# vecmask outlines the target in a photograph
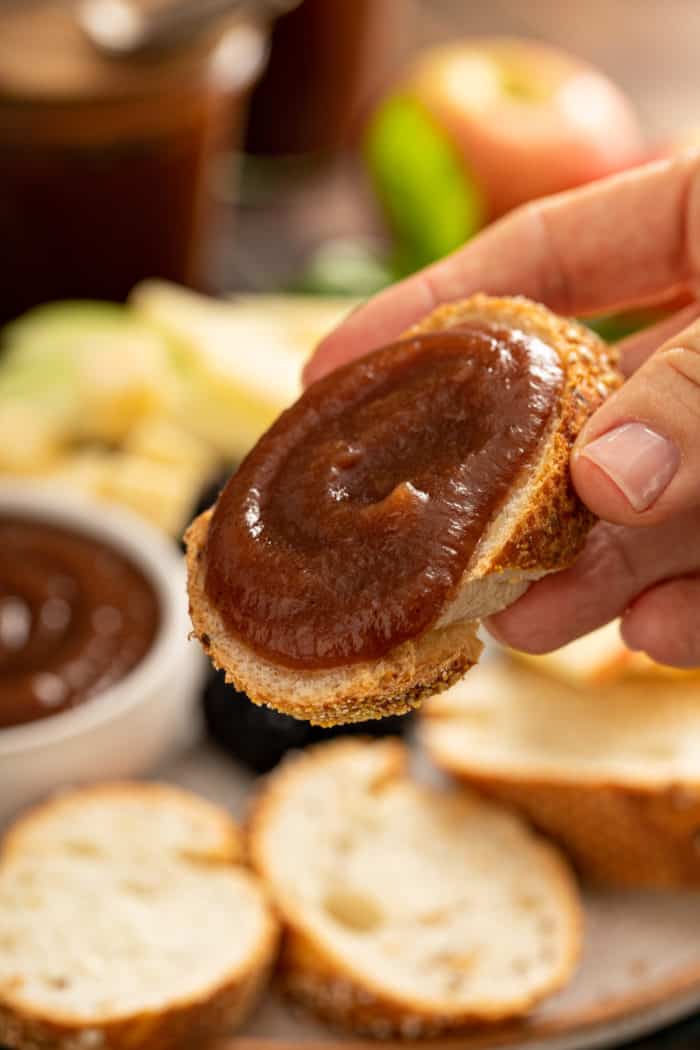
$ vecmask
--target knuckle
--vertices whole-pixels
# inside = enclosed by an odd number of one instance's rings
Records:
[[[661,359],[672,371],[692,385],[696,390],[700,390],[700,332],[695,345],[691,344],[690,340],[684,340],[682,344],[661,351]]]
[[[700,667],[700,633],[690,625],[681,623],[675,618],[669,619],[667,614],[657,613],[651,615],[647,623],[637,630],[641,647],[650,658],[663,665],[681,668]]]
[[[574,282],[568,270],[566,256],[560,249],[556,233],[556,224],[552,223],[550,211],[545,203],[538,201],[522,206],[519,220],[528,225],[533,232],[531,242],[540,245],[539,260],[539,285],[542,290],[542,298],[548,303],[553,303],[560,312],[567,313],[572,312],[575,299]]]
[[[670,663],[682,667],[696,667],[700,665],[700,625],[697,614],[698,603],[700,599],[700,579],[694,574],[674,581],[664,587],[667,609],[660,609],[669,644]]]
[[[679,666],[686,667],[696,666],[700,665],[700,632],[695,622],[690,623],[686,622],[681,628],[677,648],[675,663]]]
[[[700,422],[700,326],[694,326],[671,345],[663,348],[649,360],[646,378],[647,390],[664,401],[665,413],[679,411],[681,424],[683,416],[689,416],[696,427]]]
[[[666,377],[672,384],[672,389],[678,397],[684,398],[691,397],[694,412],[700,415],[700,322],[696,322],[674,339],[672,343],[663,347],[656,356],[656,366],[662,367]]]
[[[488,618],[487,625],[499,642],[508,646],[533,654],[540,654],[546,652],[552,647],[545,627],[538,621],[533,622],[533,618],[522,614],[517,602],[513,607],[508,608]]]
[[[599,588],[608,588],[608,593],[614,593],[620,583],[622,592],[627,596],[637,586],[641,584],[639,568],[629,543],[629,531],[626,527],[605,523],[597,526],[591,533],[583,555],[577,566],[582,578],[582,583],[588,587],[594,599]]]

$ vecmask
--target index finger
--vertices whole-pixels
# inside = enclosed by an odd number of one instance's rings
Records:
[[[458,251],[383,292],[363,306],[320,344],[305,370],[305,382],[311,382],[344,363],[394,339],[439,304],[481,291],[497,295],[523,294],[565,314],[602,312],[652,300],[691,282],[700,275],[700,150],[678,158],[651,164],[520,208],[494,225]]]

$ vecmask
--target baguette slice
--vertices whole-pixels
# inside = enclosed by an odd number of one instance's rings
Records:
[[[394,648],[384,658],[326,670],[294,670],[262,657],[226,629],[216,609],[209,602],[205,592],[206,546],[211,510],[197,518],[186,533],[190,610],[194,631],[215,665],[226,672],[226,677],[254,701],[323,726],[406,712],[427,696],[450,686],[478,660],[482,647],[477,635],[479,620],[506,607],[524,593],[530,582],[570,564],[581,548],[594,519],[576,497],[569,475],[569,451],[585,421],[619,382],[613,351],[590,331],[575,322],[557,317],[544,307],[521,298],[498,299],[476,294],[470,299],[438,308],[408,334],[446,329],[472,320],[492,321],[533,334],[553,346],[559,354],[565,378],[560,405],[534,467],[526,471],[486,530],[456,591],[431,630]]]
[[[277,928],[257,879],[241,866],[241,839],[226,812],[198,797],[165,785],[117,783],[74,791],[35,809],[8,831],[0,856],[0,1044],[19,1050],[123,1050],[166,1050],[178,1046],[196,1047],[205,1036],[242,1021],[263,987],[276,951]]]
[[[628,886],[669,887],[700,886],[700,683],[690,677],[685,681],[630,679],[607,685],[572,685],[512,665],[480,667],[479,672],[425,706],[421,721],[421,740],[433,761],[464,783],[511,805],[566,848],[582,873],[595,881]]]
[[[407,751],[397,741],[344,741],[319,745],[274,773],[255,806],[250,830],[251,858],[264,880],[286,928],[281,971],[282,984],[291,995],[336,1024],[374,1036],[424,1036],[459,1029],[473,1022],[495,1022],[524,1014],[538,1000],[563,985],[571,975],[579,953],[581,917],[577,891],[566,865],[555,851],[506,810],[468,794],[439,791],[416,784],[406,773]]]

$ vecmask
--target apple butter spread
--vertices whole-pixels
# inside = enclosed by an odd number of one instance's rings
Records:
[[[124,676],[145,656],[154,641],[160,618],[157,595],[143,574],[127,557],[94,537],[43,521],[6,515],[0,515],[0,727],[8,727],[41,719],[80,704]]]
[[[415,638],[433,626],[456,589],[485,528],[506,499],[513,484],[534,461],[563,389],[563,374],[556,350],[531,334],[481,321],[443,331],[419,335],[369,354],[312,385],[261,439],[222,492],[210,524],[205,552],[205,591],[228,631],[262,655],[284,666],[307,669],[328,668],[381,657],[404,640]]]

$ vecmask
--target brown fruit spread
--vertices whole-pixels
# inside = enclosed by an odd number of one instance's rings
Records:
[[[37,520],[1,515],[0,520],[0,728],[34,721],[80,704],[124,676],[143,658],[153,643],[160,619],[157,595],[140,570],[121,553],[89,535]]]
[[[262,655],[281,665],[304,669],[327,668],[380,657],[405,640],[416,638],[434,625],[456,589],[481,536],[518,477],[533,461],[559,400],[564,378],[556,351],[536,337],[483,321],[445,331],[423,334],[369,354],[314,384],[267,432],[224,489],[213,516],[206,546],[206,593],[229,631]]]

